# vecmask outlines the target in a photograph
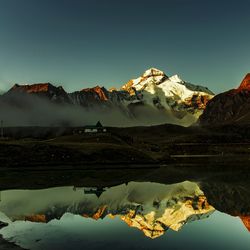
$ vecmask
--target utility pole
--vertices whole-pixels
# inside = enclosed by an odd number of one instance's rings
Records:
[[[1,139],[5,138],[4,137],[4,133],[3,124],[3,120],[1,120]]]

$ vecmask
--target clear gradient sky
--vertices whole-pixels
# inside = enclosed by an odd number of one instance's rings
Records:
[[[0,0],[0,90],[6,90],[15,83],[51,82],[57,85],[62,84],[67,91],[72,91],[99,84],[108,88],[114,86],[118,87],[133,77],[137,77],[147,69],[151,67],[155,67],[160,69],[170,76],[177,73],[184,80],[206,86],[217,93],[237,86],[247,72],[250,72],[250,0],[150,0],[15,0]]]

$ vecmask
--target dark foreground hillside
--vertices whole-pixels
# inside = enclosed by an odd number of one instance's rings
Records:
[[[186,128],[179,126],[166,124],[157,126],[145,127],[113,128],[107,128],[107,133],[82,133],[82,128],[32,127],[10,128],[5,128],[4,133],[5,137],[0,140],[0,152],[1,168],[18,167],[56,167],[71,166],[83,168],[87,168],[91,165],[96,165],[103,166],[109,164],[117,165],[122,164],[160,164],[180,162],[204,162],[208,163],[213,157],[212,161],[225,162],[238,161],[247,163],[249,159],[250,147],[250,130],[248,126],[240,127],[233,126],[215,127],[203,127],[195,126]]]

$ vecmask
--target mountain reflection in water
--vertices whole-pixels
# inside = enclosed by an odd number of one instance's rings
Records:
[[[48,239],[54,238],[58,240],[69,235],[70,229],[77,235],[76,228],[81,225],[89,228],[93,226],[96,220],[103,220],[98,225],[109,227],[109,223],[124,223],[141,231],[149,238],[154,239],[160,237],[168,230],[178,231],[186,224],[190,222],[207,218],[215,212],[215,208],[209,204],[204,193],[199,187],[197,183],[186,181],[174,184],[163,184],[147,182],[132,182],[108,188],[96,188],[66,187],[52,188],[40,190],[9,190],[1,192],[0,211],[0,220],[10,223],[0,231],[4,238],[9,239],[29,249],[50,249],[45,246]],[[246,227],[249,229],[249,217],[245,214],[240,217]],[[64,226],[66,231],[60,231]],[[77,225],[74,230],[74,223]],[[70,224],[70,228],[65,226]],[[33,237],[30,232],[34,233]],[[65,244],[65,249],[68,249]]]

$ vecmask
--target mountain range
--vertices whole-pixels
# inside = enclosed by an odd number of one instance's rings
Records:
[[[1,118],[7,125],[77,125],[77,126],[89,123],[93,123],[100,119],[105,125],[112,126],[122,126],[153,125],[165,123],[170,123],[179,125],[188,126],[197,122],[203,126],[234,124],[245,124],[250,122],[250,74],[246,75],[239,87],[216,95],[206,87],[189,83],[181,79],[178,75],[168,76],[162,71],[155,68],[150,68],[143,73],[140,77],[130,80],[119,88],[112,88],[108,90],[104,87],[97,86],[90,88],[85,88],[71,93],[67,93],[62,86],[55,86],[50,83],[20,84],[16,84],[5,93],[0,96],[0,112]]]
[[[96,114],[108,125],[113,125],[112,122],[105,121],[104,113],[111,114],[114,110],[116,115],[123,117],[126,121],[130,121],[131,125],[150,125],[162,123],[172,123],[182,125],[189,125],[196,121],[205,108],[208,101],[213,98],[214,93],[207,88],[189,83],[183,80],[177,75],[169,77],[164,72],[154,68],[145,71],[140,77],[130,80],[118,89],[113,88],[108,90],[104,87],[97,86],[90,88],[85,88],[71,93],[67,93],[62,86],[57,87],[49,83],[21,84],[16,84],[8,91],[0,96],[0,108],[0,113],[4,113],[3,109],[10,109],[15,108],[14,116],[22,117],[27,116],[27,112],[33,109],[32,118],[25,120],[34,121],[35,113],[41,114],[41,111],[34,112],[34,107],[36,110],[40,103],[44,107],[51,105],[62,108],[66,106],[71,109],[77,109],[82,108],[86,111]],[[2,118],[8,122],[10,112]],[[63,119],[67,121],[67,114],[65,114]],[[25,115],[19,113],[25,109]],[[47,112],[54,110],[47,107]],[[54,112],[54,116],[62,112]]]

